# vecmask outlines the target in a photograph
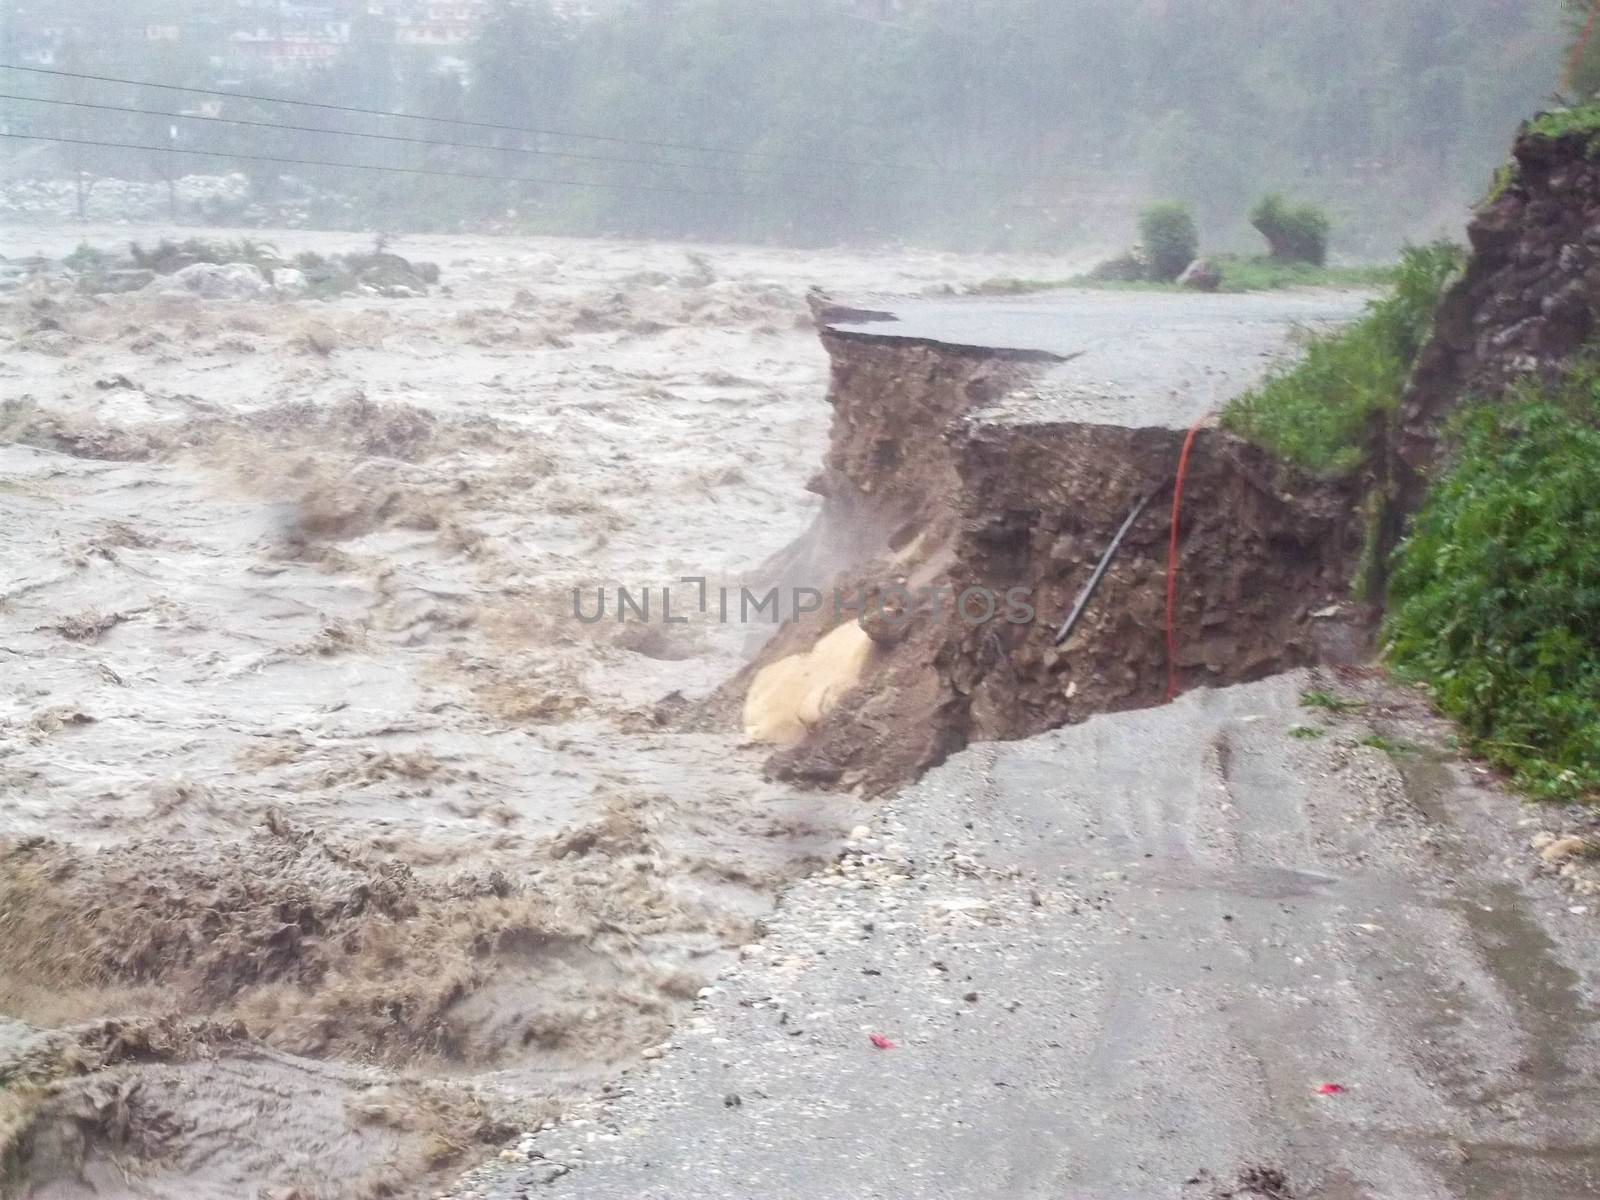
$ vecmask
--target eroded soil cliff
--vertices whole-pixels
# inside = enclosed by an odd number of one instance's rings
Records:
[[[1020,738],[1104,711],[1157,704],[1168,692],[1166,585],[1173,485],[1186,432],[1172,428],[1021,419],[1005,409],[1007,393],[1046,372],[1051,358],[943,346],[890,337],[824,332],[832,363],[832,435],[824,472],[812,486],[826,498],[816,525],[789,555],[776,559],[769,577],[786,584],[803,575],[830,600],[787,623],[734,688],[746,698],[746,729],[786,742],[769,765],[781,777],[881,791],[913,777],[971,740]],[[1349,486],[1305,477],[1219,428],[1198,430],[1189,456],[1179,528],[1171,671],[1179,690],[1245,681],[1301,664],[1350,655],[1360,640],[1344,597],[1360,547],[1355,495]],[[1059,631],[1108,547],[1135,509],[1139,510],[1070,636],[1057,645]],[[798,679],[790,722],[772,720],[781,681]],[[839,630],[853,623],[860,628],[863,652],[842,657]]]

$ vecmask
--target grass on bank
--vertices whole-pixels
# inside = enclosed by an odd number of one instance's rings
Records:
[[[1398,271],[1395,265],[1325,266],[1275,261],[1265,257],[1221,256],[1211,260],[1219,267],[1222,278],[1218,291],[1236,293],[1313,286],[1355,288],[1380,287],[1393,282]],[[1174,282],[1099,280],[1081,274],[1072,278],[1053,280],[999,277],[982,282],[965,290],[967,295],[1018,295],[1070,287],[1115,290],[1161,292],[1185,292],[1189,290]]]
[[[1518,785],[1539,798],[1563,801],[1600,795],[1600,506],[1593,501],[1600,495],[1600,358],[1583,361],[1557,385],[1522,384],[1501,400],[1467,409],[1452,427],[1453,466],[1434,486],[1394,559],[1384,637],[1387,657],[1399,673],[1428,683],[1440,708],[1461,724],[1471,749],[1508,771]]]
[[[1392,412],[1397,406],[1407,373],[1425,337],[1444,284],[1462,261],[1462,250],[1450,242],[1407,249],[1394,273],[1392,294],[1369,305],[1366,315],[1347,328],[1309,338],[1303,358],[1229,403],[1222,414],[1224,426],[1317,474],[1338,475],[1354,471],[1363,461],[1372,420],[1377,414]]]
[[[1600,104],[1586,104],[1575,107],[1559,109],[1542,113],[1528,122],[1527,131],[1534,135],[1553,139],[1570,134],[1600,134]]]
[[[1366,706],[1365,701],[1340,697],[1324,689],[1310,689],[1301,693],[1299,700],[1300,706],[1335,713],[1346,713],[1363,710]]]
[[[1600,103],[1590,103],[1541,113],[1526,123],[1524,130],[1530,136],[1554,140],[1568,135],[1587,136],[1586,154],[1591,158],[1600,157]],[[1489,189],[1478,205],[1482,206],[1497,201],[1518,177],[1519,165],[1513,157],[1500,165],[1494,172]]]
[[[1314,286],[1359,288],[1387,286],[1395,282],[1398,272],[1396,264],[1367,264],[1351,266],[1319,266],[1308,263],[1279,261],[1269,258],[1228,257],[1216,260],[1222,274],[1221,291],[1252,291]]]
[[[1537,798],[1562,801],[1600,798],[1600,504],[1600,358],[1599,351],[1552,384],[1526,381],[1494,401],[1467,405],[1448,430],[1450,466],[1434,484],[1391,562],[1383,637],[1386,659],[1398,675],[1427,683],[1440,709],[1459,723],[1466,747],[1509,772],[1515,784]],[[1361,467],[1375,419],[1394,411],[1445,284],[1462,259],[1461,249],[1442,243],[1406,251],[1392,292],[1351,327],[1312,339],[1304,359],[1230,404],[1224,424],[1310,470],[1333,475]],[[1301,704],[1334,711],[1337,699],[1308,691]]]

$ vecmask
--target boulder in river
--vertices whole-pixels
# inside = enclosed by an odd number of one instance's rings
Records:
[[[195,263],[157,281],[153,286],[164,292],[187,292],[208,299],[245,299],[261,297],[271,287],[260,269],[248,263]]]

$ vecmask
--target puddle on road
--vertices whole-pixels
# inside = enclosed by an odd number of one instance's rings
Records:
[[[1396,1139],[1434,1157],[1462,1200],[1494,1200],[1513,1195],[1569,1200],[1600,1194],[1600,1145],[1581,1136],[1592,1125],[1585,1117],[1600,1101],[1592,1075],[1597,1013],[1577,973],[1560,961],[1555,944],[1529,909],[1534,899],[1514,882],[1479,877],[1482,867],[1457,844],[1451,830],[1459,819],[1451,810],[1451,796],[1461,788],[1445,759],[1425,749],[1392,757],[1410,800],[1444,836],[1439,844],[1464,887],[1437,902],[1465,922],[1495,993],[1493,1003],[1514,1027],[1494,1031],[1519,1049],[1519,1056],[1505,1072],[1489,1074],[1463,1069],[1476,1060],[1470,1050],[1433,1062],[1432,1071],[1457,1104],[1465,1104],[1510,1129],[1522,1126],[1528,1113],[1571,1114],[1563,1130],[1529,1126],[1526,1142],[1468,1137],[1444,1141],[1405,1137]],[[1474,1037],[1459,1007],[1466,999],[1445,990],[1424,998],[1431,1016],[1424,1024],[1446,1045]]]

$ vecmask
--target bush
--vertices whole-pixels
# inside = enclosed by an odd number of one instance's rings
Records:
[[[1374,415],[1395,410],[1407,375],[1425,337],[1443,285],[1462,260],[1462,250],[1450,242],[1404,250],[1392,295],[1372,303],[1363,319],[1342,330],[1310,338],[1303,359],[1227,404],[1223,414],[1223,425],[1315,473],[1333,475],[1351,472],[1364,462],[1367,437]]]
[[[1175,280],[1194,259],[1198,250],[1198,233],[1192,216],[1186,206],[1176,201],[1161,201],[1148,206],[1141,212],[1138,223],[1141,243],[1148,262],[1148,279],[1164,282]]]
[[[147,250],[137,242],[129,244],[129,254],[137,266],[166,276],[198,263],[222,264],[248,263],[268,272],[281,262],[273,245],[244,239],[234,242],[191,238],[179,243],[164,238],[154,248]]]
[[[1453,428],[1454,465],[1433,488],[1409,535],[1395,553],[1385,634],[1388,656],[1400,671],[1428,682],[1441,708],[1462,723],[1474,749],[1510,771],[1519,784],[1544,799],[1571,800],[1600,792],[1600,509],[1592,501],[1600,492],[1600,361],[1590,359],[1556,385],[1519,384],[1502,402],[1470,408]]]
[[[1250,222],[1268,242],[1272,259],[1324,265],[1327,255],[1327,242],[1332,222],[1321,210],[1311,205],[1292,205],[1279,195],[1270,193],[1258,203],[1250,215]]]
[[[81,274],[93,274],[105,271],[113,262],[112,256],[105,252],[91,246],[86,242],[81,242],[74,250],[62,260],[63,265]]]
[[[1141,249],[1135,249],[1099,264],[1089,272],[1086,278],[1093,282],[1142,282],[1148,280],[1150,273],[1150,265]]]

